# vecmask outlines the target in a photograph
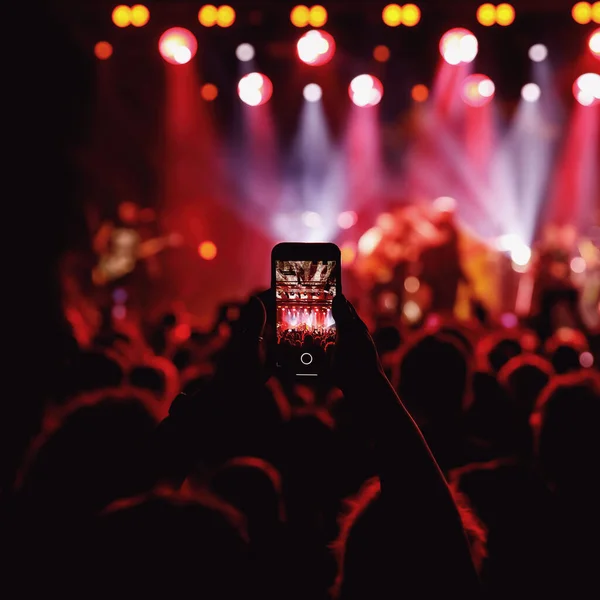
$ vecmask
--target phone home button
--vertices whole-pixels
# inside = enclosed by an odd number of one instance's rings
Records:
[[[300,356],[300,360],[305,366],[309,365],[313,362],[313,358],[311,354],[307,352],[305,352]]]

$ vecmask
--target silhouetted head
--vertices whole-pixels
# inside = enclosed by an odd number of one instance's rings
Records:
[[[571,372],[577,371],[581,368],[580,361],[580,357],[581,353],[588,350],[589,346],[586,337],[579,331],[568,328],[559,328],[547,341],[545,347],[546,355],[550,358],[553,368],[557,374],[565,374]]]
[[[512,358],[522,353],[523,349],[519,333],[509,333],[502,331],[489,334],[480,340],[477,346],[476,351],[478,366],[479,370],[488,370],[493,373],[497,374],[504,365]]]
[[[595,483],[600,456],[600,444],[598,436],[598,423],[600,423],[600,376],[597,372],[584,371],[577,373],[555,376],[541,394],[531,418],[531,422],[534,433],[536,455],[542,474],[551,487],[565,493],[585,488],[595,489]]]
[[[80,393],[89,392],[106,388],[111,388],[118,387],[123,382],[124,376],[124,369],[117,359],[101,351],[87,351],[79,354],[72,362],[69,371],[69,377],[71,381],[70,387],[73,393]]]

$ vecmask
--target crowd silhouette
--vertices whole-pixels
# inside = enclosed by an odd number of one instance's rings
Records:
[[[36,432],[15,462],[13,476],[2,492],[3,583],[10,599],[54,595],[61,598],[140,597],[226,599],[257,597],[280,600],[438,598],[442,595],[463,598],[595,597],[600,505],[596,483],[599,460],[600,378],[595,366],[582,366],[581,355],[598,356],[598,336],[591,331],[535,329],[535,322],[506,328],[499,324],[439,318],[416,327],[384,326],[371,333],[344,295],[335,296],[333,308],[337,334],[269,331],[269,295],[256,294],[242,307],[238,317],[207,332],[191,331],[184,337],[176,313],[136,327],[105,323],[86,346],[71,330],[54,377],[47,382],[47,401],[40,411]],[[331,361],[333,384],[310,386],[281,378],[270,367],[270,348],[277,338],[292,349],[324,353],[318,360]]]

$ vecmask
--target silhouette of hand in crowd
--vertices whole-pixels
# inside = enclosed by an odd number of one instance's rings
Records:
[[[379,377],[385,377],[383,367],[381,363],[373,340],[365,323],[361,320],[353,306],[341,293],[333,299],[332,313],[336,323],[337,335],[333,357],[333,371],[336,384],[344,391],[357,385],[361,387]]]

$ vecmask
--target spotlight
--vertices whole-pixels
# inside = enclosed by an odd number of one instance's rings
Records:
[[[349,229],[355,225],[358,218],[356,212],[352,211],[346,211],[339,214],[337,221],[339,227],[343,229]]]
[[[492,3],[487,3],[478,7],[476,14],[477,20],[481,25],[486,26],[491,26],[495,24],[496,20],[496,8]]]
[[[309,24],[310,11],[308,7],[304,5],[298,5],[292,9],[290,15],[290,19],[293,25],[299,28],[305,27]]]
[[[572,8],[571,14],[573,18],[577,23],[582,24],[588,24],[592,19],[592,7],[589,2],[577,2]]]
[[[598,58],[600,58],[600,28],[597,28],[591,35],[589,39],[588,44],[590,51]]]
[[[547,47],[543,44],[538,43],[530,47],[528,54],[530,59],[535,62],[540,62],[544,61],[547,57],[548,53]]]
[[[535,102],[540,99],[541,93],[541,89],[537,84],[533,83],[529,83],[524,85],[521,91],[521,98],[527,102]]]
[[[238,84],[238,94],[241,100],[246,104],[250,106],[258,106],[264,104],[271,98],[273,89],[270,79],[264,75],[256,72],[248,74],[241,78]]]
[[[520,267],[526,266],[529,262],[531,258],[531,249],[523,243],[511,249],[510,254],[511,259],[514,264]]]
[[[204,100],[208,101],[212,101],[216,99],[218,95],[218,89],[213,83],[207,83],[202,86],[201,91],[201,96]]]
[[[385,7],[382,12],[382,16],[383,22],[387,25],[391,27],[396,27],[400,25],[402,21],[402,8],[397,4],[390,4]]]
[[[515,19],[515,10],[512,5],[505,3],[501,3],[496,8],[496,21],[498,25],[503,26],[507,26],[513,23]]]
[[[199,11],[198,15],[198,19],[201,25],[207,27],[211,27],[217,24],[218,12],[219,12],[216,6],[212,5],[204,5]]]
[[[314,83],[310,83],[305,86],[303,90],[303,96],[306,101],[311,102],[315,102],[319,101],[322,97],[322,88],[318,84]]]
[[[388,47],[384,45],[379,45],[374,48],[373,55],[374,59],[379,62],[387,62],[390,57],[390,51]]]
[[[416,5],[412,4],[407,4],[402,7],[402,24],[408,27],[416,26],[420,20],[421,16],[421,11]]]
[[[382,231],[377,227],[373,227],[365,232],[360,238],[358,242],[358,249],[359,253],[365,255],[369,255],[375,250],[382,238]]]
[[[381,100],[383,93],[383,85],[379,79],[370,75],[365,74],[355,77],[351,82],[349,88],[349,94],[352,102],[359,107],[373,106],[377,105]]]
[[[418,278],[414,276],[410,276],[405,279],[404,284],[404,289],[409,293],[413,294],[419,291],[420,286],[420,282]]]
[[[453,213],[456,209],[456,200],[449,196],[441,196],[434,200],[433,205],[434,209],[439,212],[448,213]]]
[[[493,97],[495,92],[495,86],[489,77],[481,74],[473,74],[464,79],[462,91],[462,97],[465,103],[473,107],[482,107],[489,103]]]
[[[188,29],[176,27],[169,29],[162,34],[159,40],[159,50],[164,60],[171,64],[178,65],[187,63],[195,56],[197,49],[197,41],[194,35]]]
[[[322,218],[318,213],[311,211],[307,211],[302,214],[302,220],[305,226],[311,228],[317,228],[321,227],[322,223]]]
[[[112,20],[114,24],[118,27],[122,28],[126,27],[131,24],[131,8],[125,5],[118,5],[113,9],[112,14]]]
[[[585,259],[582,257],[574,257],[570,262],[570,267],[573,273],[580,274],[584,273],[587,267]]]
[[[97,42],[94,48],[94,52],[95,56],[99,59],[104,60],[108,59],[112,54],[113,50],[112,46],[109,42],[103,41],[99,41],[101,42]]]
[[[312,27],[318,28],[323,26],[327,22],[328,16],[326,9],[322,5],[317,5],[310,8],[308,22]]]
[[[423,102],[427,100],[429,93],[428,87],[423,84],[418,84],[412,87],[411,94],[412,99],[416,102]]]
[[[478,52],[478,44],[477,39],[469,30],[462,28],[454,28],[445,33],[441,38],[439,46],[440,52],[445,61],[452,65],[456,65],[460,63],[469,63],[473,61]]]
[[[573,86],[573,92],[577,101],[584,106],[594,106],[600,102],[600,75],[596,73],[585,73],[577,78]]]
[[[236,49],[236,56],[240,62],[247,62],[253,59],[255,55],[255,51],[253,46],[248,43],[241,43]]]
[[[198,247],[198,253],[201,258],[205,260],[212,260],[216,257],[217,253],[217,246],[211,241],[207,240],[202,242]]]
[[[216,22],[219,27],[225,28],[230,27],[234,23],[236,16],[235,10],[231,6],[223,5],[218,8],[217,13],[217,18]]]
[[[130,12],[131,24],[136,27],[141,27],[147,24],[150,17],[150,13],[148,8],[143,5],[137,4],[132,7]]]
[[[335,42],[333,37],[325,31],[317,30],[311,30],[302,36],[297,43],[297,51],[299,59],[306,64],[313,66],[320,66],[330,61],[335,52]]]

